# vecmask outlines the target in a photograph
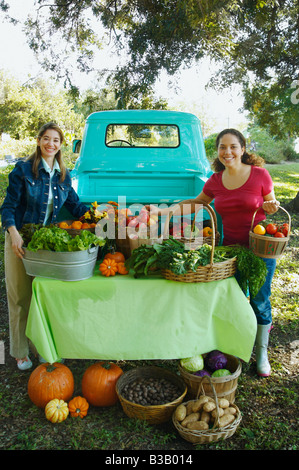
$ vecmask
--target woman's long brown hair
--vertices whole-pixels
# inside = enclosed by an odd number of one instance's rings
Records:
[[[50,122],[43,125],[40,129],[38,133],[37,137],[40,141],[41,138],[48,129],[52,129],[58,132],[60,139],[61,145],[64,141],[64,136],[63,132],[57,124],[53,122]],[[41,153],[40,146],[37,145],[36,150],[29,156],[28,160],[32,161],[32,169],[33,173],[36,178],[38,177],[38,168],[42,157]],[[61,149],[59,149],[55,156],[60,168],[60,181],[64,181],[66,174],[66,168],[63,161],[62,156]]]

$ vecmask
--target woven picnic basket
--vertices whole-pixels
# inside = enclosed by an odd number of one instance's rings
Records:
[[[234,404],[230,402],[230,407],[235,408],[236,412],[236,416],[234,421],[230,424],[226,426],[222,427],[219,426],[219,407],[217,395],[213,384],[209,376],[205,376],[204,379],[209,381],[213,392],[213,398],[216,404],[216,408],[217,412],[213,425],[210,429],[204,430],[192,430],[185,427],[177,420],[174,412],[172,416],[172,420],[175,427],[183,439],[194,444],[204,444],[213,442],[217,441],[221,439],[226,439],[230,437],[234,434],[240,423],[242,418],[241,413],[238,407]],[[197,396],[195,400],[191,400],[183,403],[186,407],[190,402],[195,402],[199,397],[201,395],[206,395],[204,388],[199,388]]]
[[[226,368],[232,373],[230,375],[221,377],[211,377],[211,381],[215,389],[218,398],[225,398],[234,404],[235,399],[235,395],[238,383],[238,379],[241,373],[242,368],[240,359],[232,355],[226,354],[227,362]],[[182,377],[188,388],[188,396],[191,398],[195,398],[201,385],[203,387],[206,395],[213,396],[213,390],[211,387],[209,382],[203,381],[203,377],[187,372],[179,363],[178,368],[180,376]]]
[[[257,256],[265,258],[278,258],[282,256],[288,244],[289,240],[289,235],[291,231],[291,218],[288,212],[284,208],[280,206],[279,209],[283,210],[287,214],[288,218],[289,229],[287,237],[278,238],[271,236],[260,235],[253,232],[255,216],[258,211],[261,207],[256,210],[253,215],[250,232],[249,233],[249,247]]]
[[[236,271],[237,259],[238,258],[234,257],[224,261],[215,263],[214,261],[215,241],[215,226],[214,219],[211,208],[208,204],[202,203],[206,210],[210,213],[211,217],[213,235],[212,236],[211,252],[210,257],[210,263],[205,266],[198,266],[195,272],[191,270],[186,273],[182,275],[175,274],[171,270],[167,269],[162,269],[161,272],[162,276],[166,279],[181,282],[189,282],[193,283],[204,282],[212,282],[212,281],[225,279],[234,275]],[[170,217],[167,218],[169,224]]]
[[[116,384],[116,391],[120,401],[123,410],[128,417],[147,421],[150,424],[157,424],[165,422],[171,419],[173,411],[183,400],[187,392],[187,387],[183,380],[176,374],[162,367],[148,366],[150,367],[141,367],[135,368],[121,375]],[[177,386],[180,391],[178,398],[171,402],[159,405],[145,406],[138,404],[128,400],[123,396],[124,388],[127,384],[130,384],[136,380],[143,378],[163,378]]]
[[[187,250],[195,249],[204,244],[212,245],[214,243],[215,247],[219,244],[220,240],[220,234],[218,230],[217,222],[217,218],[215,212],[211,206],[203,202],[196,209],[192,222],[191,226],[192,228],[190,237],[175,237],[175,239],[181,241],[185,246]],[[196,218],[199,211],[204,209],[207,211],[210,217],[210,223],[212,230],[212,234],[209,236],[204,236],[200,235],[197,237],[192,236],[193,231],[196,223]],[[164,229],[163,238],[168,238],[169,232],[169,227],[170,221],[173,215],[171,210],[166,217]],[[214,230],[212,229],[214,224]]]

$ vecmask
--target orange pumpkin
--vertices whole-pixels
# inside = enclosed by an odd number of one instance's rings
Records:
[[[118,273],[124,275],[128,274],[128,270],[126,269],[125,264],[124,262],[119,262],[118,264],[117,262],[118,268]]]
[[[71,370],[63,364],[59,363],[50,364],[46,363],[38,366],[31,374],[28,383],[28,393],[29,397],[34,404],[40,408],[44,408],[48,402],[56,398],[67,401],[72,397],[74,389],[74,379]]]
[[[75,396],[69,403],[68,406],[70,414],[73,417],[80,417],[81,419],[87,415],[88,407],[89,409],[89,404],[87,400],[83,397],[79,396]]]
[[[112,253],[107,253],[104,257],[104,259],[111,259],[117,262],[117,263],[121,262],[125,262],[125,257],[123,253],[119,252],[110,252]]]
[[[109,259],[104,259],[102,263],[100,264],[99,269],[104,276],[108,277],[110,276],[114,276],[118,271],[118,266],[117,262],[113,260],[108,258]]]
[[[85,372],[82,379],[82,391],[83,395],[92,406],[112,406],[119,400],[116,391],[116,383],[118,379],[123,373],[122,369],[114,363],[101,361],[103,362],[98,362],[90,366]]]

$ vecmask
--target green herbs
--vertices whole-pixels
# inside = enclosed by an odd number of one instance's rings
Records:
[[[67,231],[56,226],[48,226],[36,229],[27,245],[27,249],[30,251],[45,250],[60,252],[71,251],[83,251],[88,249],[92,245],[97,245],[102,246],[105,244],[105,240],[96,236],[96,235],[91,232],[83,229],[78,236],[72,237]],[[27,229],[27,235],[29,233]]]
[[[143,245],[133,251],[131,256],[126,262],[126,266],[134,272],[135,277],[142,275],[148,275],[162,269],[168,269],[178,275],[182,275],[190,271],[196,271],[199,266],[207,266],[211,261],[211,246],[206,244],[201,246],[195,250],[185,251],[183,243],[170,237],[169,239],[165,240],[160,244],[148,245]],[[239,245],[231,246],[216,246],[214,252],[213,263],[218,263],[236,257],[237,261],[237,279],[241,288],[246,292],[248,288],[251,296],[255,297],[261,287],[265,282],[267,271],[266,265],[263,260],[247,248]]]
[[[229,246],[216,247],[218,252],[222,252],[228,257],[237,257],[237,279],[240,286],[245,293],[248,289],[252,298],[254,298],[266,280],[267,268],[263,259],[257,256],[248,248],[238,245],[233,245]]]
[[[179,241],[172,238],[170,238],[159,244],[155,244],[151,246],[147,245],[143,245],[133,251],[132,255],[127,262],[127,267],[133,270],[136,277],[142,274],[148,275],[151,271],[159,269],[169,269],[174,273],[179,275],[184,274],[190,270],[195,271],[198,266],[205,266],[211,262],[211,246],[205,244],[195,250],[185,251],[184,244]],[[224,261],[226,258],[224,253],[220,253],[214,252],[214,262]]]

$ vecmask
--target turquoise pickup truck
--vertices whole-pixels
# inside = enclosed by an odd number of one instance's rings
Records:
[[[213,172],[206,156],[200,121],[196,116],[183,112],[155,110],[114,110],[93,113],[87,118],[83,138],[74,142],[74,151],[80,152],[72,173],[73,185],[79,196],[81,201],[88,205],[95,201],[99,203],[115,201],[126,207],[136,204],[165,204],[170,205],[187,198],[193,198],[200,193],[205,182]]]

